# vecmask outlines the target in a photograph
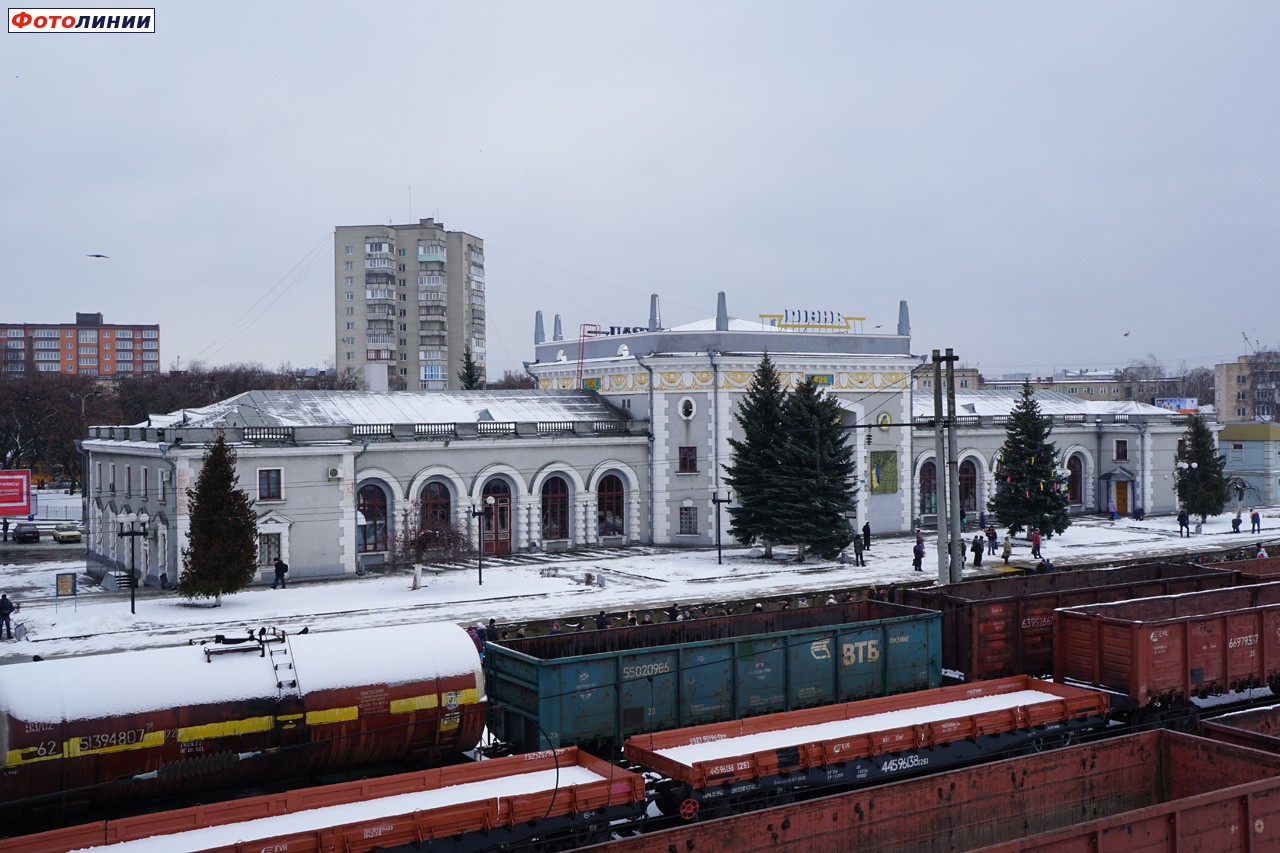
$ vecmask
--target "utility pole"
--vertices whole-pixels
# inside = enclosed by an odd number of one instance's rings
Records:
[[[938,583],[945,584],[949,582],[950,574],[948,559],[947,504],[944,432],[944,416],[942,400],[942,361],[940,351],[936,349],[932,350],[933,369],[935,452],[935,507],[937,539]]]
[[[947,348],[943,359],[946,363],[948,415],[947,421],[948,431],[948,481],[950,497],[949,511],[951,535],[950,582],[959,582],[962,578],[964,543],[961,538],[960,521],[960,502],[958,476],[954,363],[958,360],[951,348]]]

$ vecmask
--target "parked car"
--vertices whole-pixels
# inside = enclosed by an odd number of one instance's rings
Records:
[[[19,543],[26,542],[33,542],[38,543],[40,540],[40,532],[38,527],[34,523],[26,522],[19,522],[14,527],[12,533],[12,540]]]
[[[82,542],[82,533],[78,525],[71,523],[60,523],[55,526],[51,535],[54,541],[60,543]]]

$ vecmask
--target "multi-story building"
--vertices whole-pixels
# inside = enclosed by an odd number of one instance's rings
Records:
[[[1277,390],[1280,386],[1280,352],[1261,351],[1250,355],[1239,356],[1236,361],[1215,365],[1215,403],[1220,419],[1224,421],[1276,421],[1278,399]]]
[[[335,316],[336,366],[343,374],[364,376],[371,387],[410,390],[456,390],[467,344],[471,347],[473,361],[484,371],[486,340],[483,240],[462,231],[447,231],[442,224],[429,217],[408,225],[339,226],[335,228]],[[384,368],[387,382],[381,383]]]
[[[75,324],[0,324],[0,340],[4,341],[0,355],[0,372],[7,374],[42,372],[110,377],[117,376],[137,376],[157,373],[160,368],[160,337],[158,325],[127,325],[105,324],[101,313],[77,313]]]
[[[1122,370],[1063,370],[1050,377],[1023,375],[989,379],[981,376],[975,390],[999,390],[1018,391],[1028,381],[1033,390],[1055,392],[1087,402],[1135,402],[1153,405],[1157,399],[1184,397],[1183,381],[1176,377],[1161,377],[1149,378],[1129,376]],[[963,368],[956,368],[958,378]]]

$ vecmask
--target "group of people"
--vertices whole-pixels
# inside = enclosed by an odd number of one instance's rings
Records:
[[[987,525],[967,544],[967,551],[973,554],[973,565],[979,568],[982,564],[983,555],[996,556],[998,547],[1004,563],[1008,565],[1013,549],[1012,535],[1006,532],[1002,547],[998,545],[999,538],[995,525]],[[923,571],[922,565],[925,554],[925,538],[923,532],[918,526],[915,530],[915,544],[913,548],[913,567],[915,571]],[[1034,528],[1031,535],[1033,557],[1040,558],[1040,534],[1038,528]],[[965,549],[961,549],[961,563],[966,564]]]
[[[1261,518],[1259,510],[1255,510],[1250,514],[1251,528],[1251,533],[1257,534],[1261,532]],[[1238,511],[1231,521],[1233,533],[1239,533],[1241,529],[1242,523],[1241,513]]]

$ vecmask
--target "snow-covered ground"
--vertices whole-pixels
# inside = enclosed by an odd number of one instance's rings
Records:
[[[410,574],[373,575],[341,581],[310,582],[293,576],[286,591],[259,585],[225,598],[219,608],[151,590],[138,590],[135,616],[130,613],[128,592],[103,591],[84,574],[84,559],[0,566],[0,589],[22,606],[14,620],[26,630],[24,640],[0,643],[0,664],[30,660],[32,656],[53,657],[182,644],[188,639],[272,626],[287,630],[341,630],[418,621],[447,621],[464,624],[496,619],[500,626],[527,620],[565,618],[575,621],[601,610],[614,614],[651,609],[657,622],[666,618],[655,612],[676,602],[694,605],[753,598],[767,602],[771,610],[782,597],[797,606],[802,595],[814,606],[850,587],[920,581],[937,575],[934,539],[928,538],[924,574],[912,571],[912,536],[875,537],[864,568],[816,559],[799,564],[782,559],[767,562],[746,549],[726,548],[721,566],[714,551],[645,548],[485,560],[480,586],[476,564],[424,573],[421,589],[412,590]],[[1252,547],[1280,539],[1280,507],[1264,508],[1262,534],[1230,533],[1230,513],[1209,520],[1202,534],[1180,540],[1173,516],[1111,521],[1093,516],[1076,520],[1064,535],[1045,541],[1042,551],[1059,569],[1084,562],[1152,557],[1180,560],[1191,554]],[[79,595],[74,598],[54,598],[57,574],[78,572]],[[1033,566],[1028,542],[1017,540],[1012,566]],[[1001,567],[1001,558],[986,556],[981,572]],[[588,574],[604,582],[585,583]],[[965,576],[977,574],[970,565]]]

